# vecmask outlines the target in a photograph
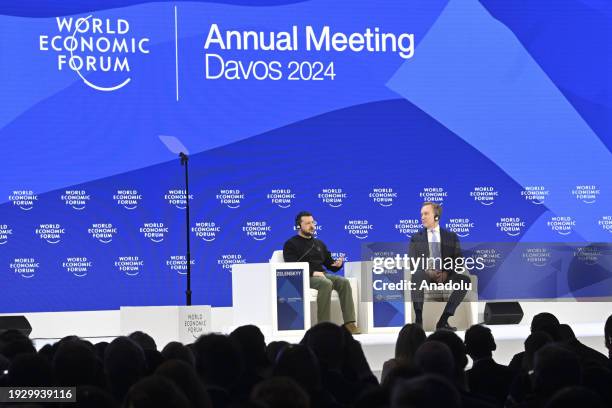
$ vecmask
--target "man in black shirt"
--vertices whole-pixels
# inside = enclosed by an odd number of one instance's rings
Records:
[[[283,255],[285,262],[308,262],[310,273],[310,287],[317,290],[317,322],[330,321],[330,307],[332,290],[338,291],[345,327],[353,334],[361,333],[355,323],[355,315],[350,282],[344,277],[324,272],[324,267],[331,272],[336,272],[342,268],[343,258],[334,260],[326,246],[322,241],[314,238],[315,222],[311,212],[303,211],[296,216],[295,222],[298,234],[285,242],[283,249]]]

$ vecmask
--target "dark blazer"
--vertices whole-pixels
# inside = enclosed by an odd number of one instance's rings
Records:
[[[444,229],[440,227],[441,251],[441,255],[442,259],[450,258],[454,259],[462,257],[462,254],[459,239],[456,233]],[[418,232],[413,235],[410,242],[409,255],[412,258],[422,257],[429,258],[429,247],[427,229],[423,228]],[[456,273],[453,269],[444,269],[451,274]]]

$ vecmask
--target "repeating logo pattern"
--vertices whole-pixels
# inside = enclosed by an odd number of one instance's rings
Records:
[[[62,237],[65,233],[65,229],[59,224],[40,224],[38,228],[35,231],[36,235],[37,235],[43,240],[51,244],[58,244],[61,240]]]
[[[234,209],[239,208],[245,198],[245,194],[244,194],[238,189],[221,189],[217,195],[216,194],[216,199],[223,205],[227,206],[227,208]]]
[[[569,235],[572,231],[576,224],[576,221],[572,217],[566,216],[553,216],[547,223],[548,227],[553,231],[561,235]]]
[[[114,263],[115,268],[120,272],[127,276],[131,277],[139,275],[142,270],[144,266],[144,261],[137,255],[132,255],[130,256],[121,256],[117,257]]]
[[[519,217],[502,217],[496,224],[497,228],[502,232],[507,234],[508,236],[515,237],[521,234],[526,226],[525,222]]]
[[[82,210],[86,208],[87,203],[91,198],[89,194],[84,190],[66,190],[64,194],[61,195],[61,200],[68,206],[76,210]]]
[[[397,192],[395,192],[393,188],[389,187],[374,187],[370,193],[369,192],[369,197],[374,203],[378,204],[382,207],[389,207],[393,205],[394,201],[398,196]]]
[[[549,195],[549,190],[545,186],[539,185],[540,186],[533,185],[535,186],[527,186],[521,191],[521,195],[528,201],[537,205],[543,205],[546,199]]]
[[[97,224],[92,224],[91,228],[88,229],[88,233],[95,239],[104,244],[108,244],[108,243],[112,242],[114,236],[116,236],[118,231],[116,227],[114,227],[112,223],[95,223]]]
[[[38,196],[31,190],[14,190],[8,198],[10,202],[14,205],[25,211],[31,210],[34,206],[34,205],[38,200]]]
[[[469,219],[471,218],[453,218],[449,219],[445,225],[446,229],[455,233],[460,237],[464,238],[469,236],[471,232],[474,227],[474,222]]]
[[[490,206],[494,204],[499,195],[499,191],[497,191],[494,187],[490,186],[476,186],[474,190],[470,192],[470,196],[474,198],[474,200],[484,206]]]
[[[284,188],[282,189],[272,189],[267,195],[267,199],[271,200],[271,203],[283,209],[291,207],[293,201],[296,197],[296,194],[292,192],[291,188]]]
[[[92,266],[92,262],[86,257],[67,257],[62,263],[62,267],[68,272],[79,278],[85,277],[88,273]]]
[[[13,233],[12,229],[6,224],[0,224],[0,245],[6,244],[8,242],[9,238]]]
[[[113,200],[119,205],[126,209],[131,210],[135,210],[138,206],[143,197],[136,189],[130,189],[126,190],[117,190],[116,194],[113,195]]]
[[[323,188],[318,196],[322,203],[328,205],[329,207],[336,208],[341,207],[346,199],[348,198],[348,193],[344,192],[342,188]]]

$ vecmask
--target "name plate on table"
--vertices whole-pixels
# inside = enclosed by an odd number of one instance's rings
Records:
[[[385,270],[385,274],[372,274],[372,314],[373,320],[372,324],[373,328],[400,328],[406,323],[406,300],[404,284],[404,271],[395,269]]]
[[[274,296],[273,306],[274,318],[274,331],[278,333],[292,333],[297,334],[302,333],[310,327],[309,306],[310,308],[309,299],[304,298],[309,295],[308,289],[309,287],[309,278],[307,275],[307,270],[303,268],[290,268],[279,266],[273,267],[272,270],[274,278],[272,283]]]

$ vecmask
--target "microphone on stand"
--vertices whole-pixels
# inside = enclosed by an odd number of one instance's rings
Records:
[[[192,303],[191,278],[191,262],[190,239],[190,216],[189,193],[188,163],[188,155],[181,151],[179,154],[181,165],[185,165],[185,184],[186,206],[186,252],[187,268],[186,285],[187,287],[185,292],[186,296],[186,305],[191,307]]]

